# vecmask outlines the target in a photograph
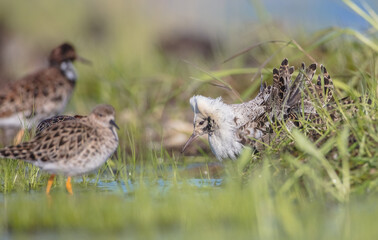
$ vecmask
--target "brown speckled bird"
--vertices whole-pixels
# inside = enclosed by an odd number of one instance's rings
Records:
[[[115,151],[118,145],[118,136],[115,128],[119,129],[115,122],[115,111],[113,107],[109,105],[99,105],[86,117],[59,122],[48,127],[42,131],[31,140],[14,146],[10,146],[0,149],[0,157],[11,159],[19,159],[31,163],[52,175],[49,179],[46,191],[48,195],[54,179],[55,174],[62,174],[68,177],[66,184],[67,191],[72,195],[71,176],[81,175],[92,171],[100,167]]]
[[[51,51],[49,58],[49,67],[26,76],[16,81],[11,82],[0,88],[0,127],[16,127],[30,129],[33,125],[42,120],[53,116],[63,112],[73,92],[77,78],[77,75],[73,65],[74,60],[81,60],[82,62],[89,63],[89,61],[82,58],[77,55],[73,46],[68,43],[64,43]]]

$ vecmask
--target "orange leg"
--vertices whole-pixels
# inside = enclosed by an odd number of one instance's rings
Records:
[[[72,195],[73,195],[71,181],[71,177],[68,177],[66,183],[66,188],[69,194]]]
[[[15,145],[20,144],[22,140],[25,133],[25,131],[22,127],[22,129],[20,129],[14,139],[14,143]]]
[[[48,182],[46,190],[46,193],[48,196],[52,185],[54,181],[55,176],[53,173],[48,180]]]

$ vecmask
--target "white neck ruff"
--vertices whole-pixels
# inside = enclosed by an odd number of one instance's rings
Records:
[[[243,147],[241,143],[237,141],[236,133],[237,129],[234,120],[234,111],[232,107],[224,103],[223,102],[221,97],[214,99],[201,96],[194,96],[190,99],[190,103],[195,114],[194,120],[197,114],[201,114],[209,117],[215,121],[215,128],[214,132],[210,133],[208,137],[210,146],[212,151],[216,157],[220,160],[227,158],[236,159]]]
[[[75,82],[77,79],[77,74],[75,69],[74,66],[71,61],[63,61],[60,65],[60,69],[65,76],[65,77],[71,81]]]

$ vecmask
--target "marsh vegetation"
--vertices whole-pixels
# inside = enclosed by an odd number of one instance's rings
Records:
[[[65,191],[63,177],[58,177],[48,198],[43,192],[49,175],[24,162],[5,159],[0,160],[0,234],[4,237],[21,237],[50,238],[57,235],[62,236],[101,238],[105,236],[151,239],[247,239],[374,239],[378,234],[376,225],[378,192],[378,122],[377,118],[378,72],[378,44],[377,37],[378,23],[373,10],[369,8],[362,13],[349,1],[344,2],[370,24],[371,30],[364,32],[342,28],[328,28],[309,33],[300,31],[292,33],[279,23],[267,20],[253,24],[241,36],[230,33],[214,40],[211,36],[199,37],[167,38],[168,34],[158,24],[138,14],[139,3],[71,1],[52,4],[40,0],[21,4],[14,1],[0,2],[0,22],[2,58],[0,68],[5,79],[17,78],[42,65],[44,57],[52,47],[66,40],[74,43],[78,52],[93,62],[93,66],[76,65],[79,75],[75,92],[65,112],[86,115],[97,103],[108,103],[116,108],[120,140],[117,154],[95,173],[75,178],[73,183],[74,195],[70,197]],[[271,85],[273,67],[277,67],[285,56],[297,70],[301,62],[308,64],[315,61],[325,65],[334,82],[336,97],[369,98],[372,104],[356,101],[357,111],[353,114],[344,106],[338,106],[344,121],[333,122],[327,112],[321,112],[326,128],[319,130],[315,123],[303,122],[303,128],[289,133],[287,139],[256,154],[247,148],[238,160],[219,163],[212,154],[205,138],[199,140],[182,156],[179,149],[192,132],[192,114],[188,101],[192,95],[199,94],[211,97],[222,96],[225,102],[236,103],[253,98],[260,89],[260,76]],[[306,136],[312,131],[318,131],[319,136],[314,142]],[[3,49],[18,49],[13,52]]]

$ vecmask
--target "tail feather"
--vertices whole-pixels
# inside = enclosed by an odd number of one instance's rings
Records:
[[[317,79],[315,85],[312,81],[316,70],[316,64],[311,64],[304,72],[304,64],[302,64],[302,69],[293,83],[290,89],[289,95],[287,103],[288,107],[293,110],[301,112],[302,111],[301,100],[302,95],[303,97],[303,102],[305,102],[305,108],[309,108],[308,110],[304,109],[305,113],[314,112],[310,109],[316,109],[314,104],[318,104],[323,107],[327,105],[331,100],[333,96],[333,91],[334,89],[333,82],[325,67],[321,65],[321,70],[323,74],[323,78],[319,75]],[[317,101],[316,103],[313,101]]]
[[[317,93],[321,100],[324,104],[328,103],[331,99],[333,95],[334,85],[333,87],[333,82],[330,75],[328,73],[326,69],[322,64],[321,66],[321,71],[323,74],[323,80],[322,82],[320,75],[318,78],[315,89],[316,89]]]
[[[289,90],[289,86],[291,83],[291,78],[292,74],[294,71],[294,67],[289,67],[287,58],[286,58],[282,61],[277,77],[277,73],[275,76],[273,86],[274,87],[278,89],[278,94],[277,103],[280,105],[285,97],[287,93]]]
[[[302,90],[303,92],[305,82],[310,78],[312,79],[314,73],[316,69],[316,65],[315,64],[315,68],[311,73],[311,68],[305,68],[305,64],[303,62],[296,78],[290,88],[290,91],[287,103],[288,106],[291,106],[300,101],[301,95]],[[312,66],[311,64],[310,67]],[[305,76],[306,73],[306,78]]]
[[[12,159],[20,159],[28,161],[35,161],[36,157],[32,150],[36,145],[37,144],[33,141],[29,142],[25,142],[17,145],[11,146],[6,147],[2,149],[0,149],[0,157]]]

